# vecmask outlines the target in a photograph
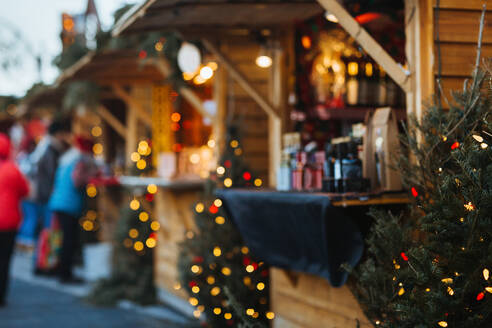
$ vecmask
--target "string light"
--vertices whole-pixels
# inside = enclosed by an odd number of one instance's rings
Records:
[[[457,149],[460,145],[460,143],[458,142],[454,142],[451,146],[451,148],[452,150]]]
[[[228,188],[232,186],[232,179],[228,178],[227,177],[224,181],[224,185],[227,189]]]
[[[262,180],[258,178],[254,180],[254,184],[256,187],[260,187],[262,184]]]
[[[155,194],[157,191],[157,186],[154,184],[149,184],[147,187],[147,189],[148,193],[153,194]]]
[[[412,187],[411,190],[411,192],[414,198],[416,198],[418,196],[418,192],[415,187]]]
[[[482,149],[486,149],[488,146],[489,145],[485,143],[481,143],[481,145],[480,145]]]
[[[220,294],[221,290],[219,287],[216,286],[214,287],[210,290],[210,294],[213,296],[218,296],[216,295]]]
[[[232,318],[232,314],[230,313],[226,313],[225,312],[224,317],[226,320],[230,320]]]
[[[201,312],[199,310],[195,310],[194,312],[193,310],[193,314],[195,318],[199,318],[201,316]]]
[[[142,170],[146,168],[147,164],[145,160],[141,159],[137,161],[136,165],[138,169]]]
[[[212,68],[208,66],[205,66],[200,69],[200,73],[199,73],[202,78],[206,80],[211,79],[214,73],[214,72]]]
[[[137,210],[140,208],[140,202],[136,199],[134,198],[130,203],[130,207],[131,209],[136,211]]]
[[[492,287],[485,287],[485,289],[488,293],[492,293]]]
[[[133,152],[130,156],[131,161],[136,162],[138,162],[139,161],[141,157],[139,153],[135,152]]]
[[[149,148],[147,141],[143,140],[139,142],[137,152],[141,155],[145,155],[147,153],[147,149]]]
[[[213,309],[214,314],[216,315],[220,315],[222,310],[220,309],[222,308],[216,307]]]
[[[245,246],[244,245],[241,249],[242,254],[246,255],[247,254],[249,253],[249,248]]]
[[[402,286],[398,291],[398,295],[401,296],[405,293],[405,290]]]
[[[208,276],[206,280],[207,280],[207,282],[209,285],[213,285],[215,282],[215,278],[212,276]]]
[[[211,139],[209,141],[208,139],[207,145],[208,147],[213,148],[214,148],[216,143],[215,144],[215,140]]]
[[[190,298],[189,299],[189,303],[193,306],[197,306],[199,302],[198,301],[196,298],[192,297]]]
[[[89,221],[90,220],[85,220],[82,225],[82,228],[86,231],[93,231],[91,230],[95,227],[94,226],[93,222]]]
[[[221,247],[215,247],[213,250],[213,255],[216,257],[220,257],[222,253],[221,249],[219,248]]]
[[[129,236],[132,238],[137,238],[139,234],[138,230],[133,228],[129,230]]]
[[[195,211],[198,213],[202,213],[204,211],[205,207],[203,203],[197,203],[195,207]]]
[[[219,166],[216,171],[217,171],[217,174],[222,175],[225,173],[225,168],[223,166]]]
[[[250,308],[249,307],[246,311],[246,314],[250,316],[252,316],[254,313],[255,312],[254,309]]]
[[[441,279],[442,282],[446,284],[451,284],[453,283],[453,279],[451,278],[445,278]]]
[[[237,156],[240,156],[242,154],[242,150],[241,148],[237,148],[234,150],[234,154]]]
[[[191,268],[191,272],[196,274],[200,271],[200,267],[197,265],[193,265]]]
[[[149,214],[146,212],[141,212],[139,215],[139,219],[141,222],[145,222],[148,221],[149,217]]]
[[[312,42],[310,37],[306,35],[301,37],[301,42],[302,46],[306,49],[310,49],[312,45]]]
[[[98,137],[102,135],[102,128],[99,126],[95,126],[91,129],[91,133],[93,137]]]
[[[276,317],[275,316],[274,312],[268,312],[264,315],[268,318],[266,319],[272,320]]]
[[[155,247],[157,242],[155,238],[148,238],[146,241],[146,246],[149,248],[153,248]]]
[[[214,201],[214,205],[217,207],[221,207],[223,203],[221,199],[215,199]]]
[[[452,296],[454,295],[454,290],[449,286],[448,285],[447,290],[448,294]]]
[[[224,224],[225,222],[225,218],[221,216],[217,216],[215,219],[215,222],[220,225]]]
[[[477,295],[476,300],[479,301],[483,300],[483,299],[485,296],[486,295],[482,292],[481,292]]]
[[[198,286],[193,286],[192,288],[192,292],[196,294],[199,293],[200,289]]]
[[[254,271],[254,267],[250,264],[248,265],[247,265],[245,270],[249,273],[252,273]]]
[[[265,286],[265,284],[261,282],[259,282],[256,287],[258,287],[256,288],[260,291],[264,290]]]
[[[468,204],[464,204],[465,209],[469,211],[473,211],[475,208],[475,206],[470,202],[466,203]]]
[[[251,285],[251,278],[247,276],[243,278],[243,283],[247,286]]]
[[[88,196],[88,197],[93,198],[97,195],[97,188],[92,184],[88,184],[86,188],[86,192]]]
[[[490,271],[486,268],[484,269],[483,270],[483,276],[486,281],[488,280],[490,275]]]
[[[140,251],[143,250],[144,246],[142,242],[140,241],[138,241],[134,243],[134,248],[136,251]]]
[[[448,327],[448,323],[445,321],[441,321],[437,323],[439,324],[438,325],[441,327]]]
[[[239,146],[239,142],[237,140],[233,140],[230,142],[230,146],[233,148],[237,148]]]
[[[231,269],[227,267],[223,267],[225,268],[222,268],[221,272],[226,276],[229,276],[231,273]]]

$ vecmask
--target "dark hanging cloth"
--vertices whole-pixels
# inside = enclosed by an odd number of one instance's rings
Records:
[[[348,275],[340,266],[344,263],[355,266],[361,258],[364,245],[362,236],[358,228],[348,216],[344,213],[343,209],[331,206],[329,198],[321,195],[297,193],[264,192],[241,190],[217,190],[217,196],[223,200],[225,208],[236,224],[247,245],[255,256],[270,265],[292,270],[310,273],[324,277],[335,287],[341,286],[346,282]]]

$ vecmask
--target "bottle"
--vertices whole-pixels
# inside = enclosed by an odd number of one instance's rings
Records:
[[[293,168],[292,175],[292,190],[300,191],[303,190],[303,179],[304,167],[305,165],[307,160],[307,156],[305,152],[298,152],[296,154],[295,167]]]
[[[281,163],[278,169],[277,174],[277,190],[282,191],[287,191],[291,190],[291,176],[292,178],[291,169],[289,163],[289,154],[283,153]]]

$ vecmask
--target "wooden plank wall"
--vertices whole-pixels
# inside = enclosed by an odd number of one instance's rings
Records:
[[[266,182],[268,177],[268,118],[266,114],[250,96],[244,91],[242,87],[229,76],[226,77],[228,83],[226,107],[227,109],[226,120],[232,115],[232,121],[238,125],[241,129],[243,156],[244,159],[252,171]],[[238,70],[246,76],[254,87],[268,100],[270,77],[270,68],[260,68],[255,64],[255,60],[259,52],[258,44],[252,40],[246,40],[243,38],[230,38],[220,48],[223,53],[231,60]]]
[[[439,7],[439,21],[434,23],[434,29],[438,28],[439,32],[441,55],[442,79],[442,84],[444,91],[444,95],[451,101],[451,90],[462,90],[464,79],[470,76],[475,64],[477,39],[478,39],[479,26],[482,4],[488,4],[483,37],[482,57],[492,57],[492,2],[485,0],[440,0]],[[437,49],[438,43],[434,41],[434,76],[437,77],[438,71],[438,64],[437,66],[438,54]],[[437,7],[437,0],[433,0],[434,15],[436,13]]]

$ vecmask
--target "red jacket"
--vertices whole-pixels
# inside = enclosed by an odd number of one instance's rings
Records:
[[[0,231],[5,231],[16,230],[20,223],[21,218],[20,211],[20,200],[28,194],[29,190],[27,181],[14,163],[8,159],[10,151],[10,143],[8,138],[4,134],[0,134]]]

